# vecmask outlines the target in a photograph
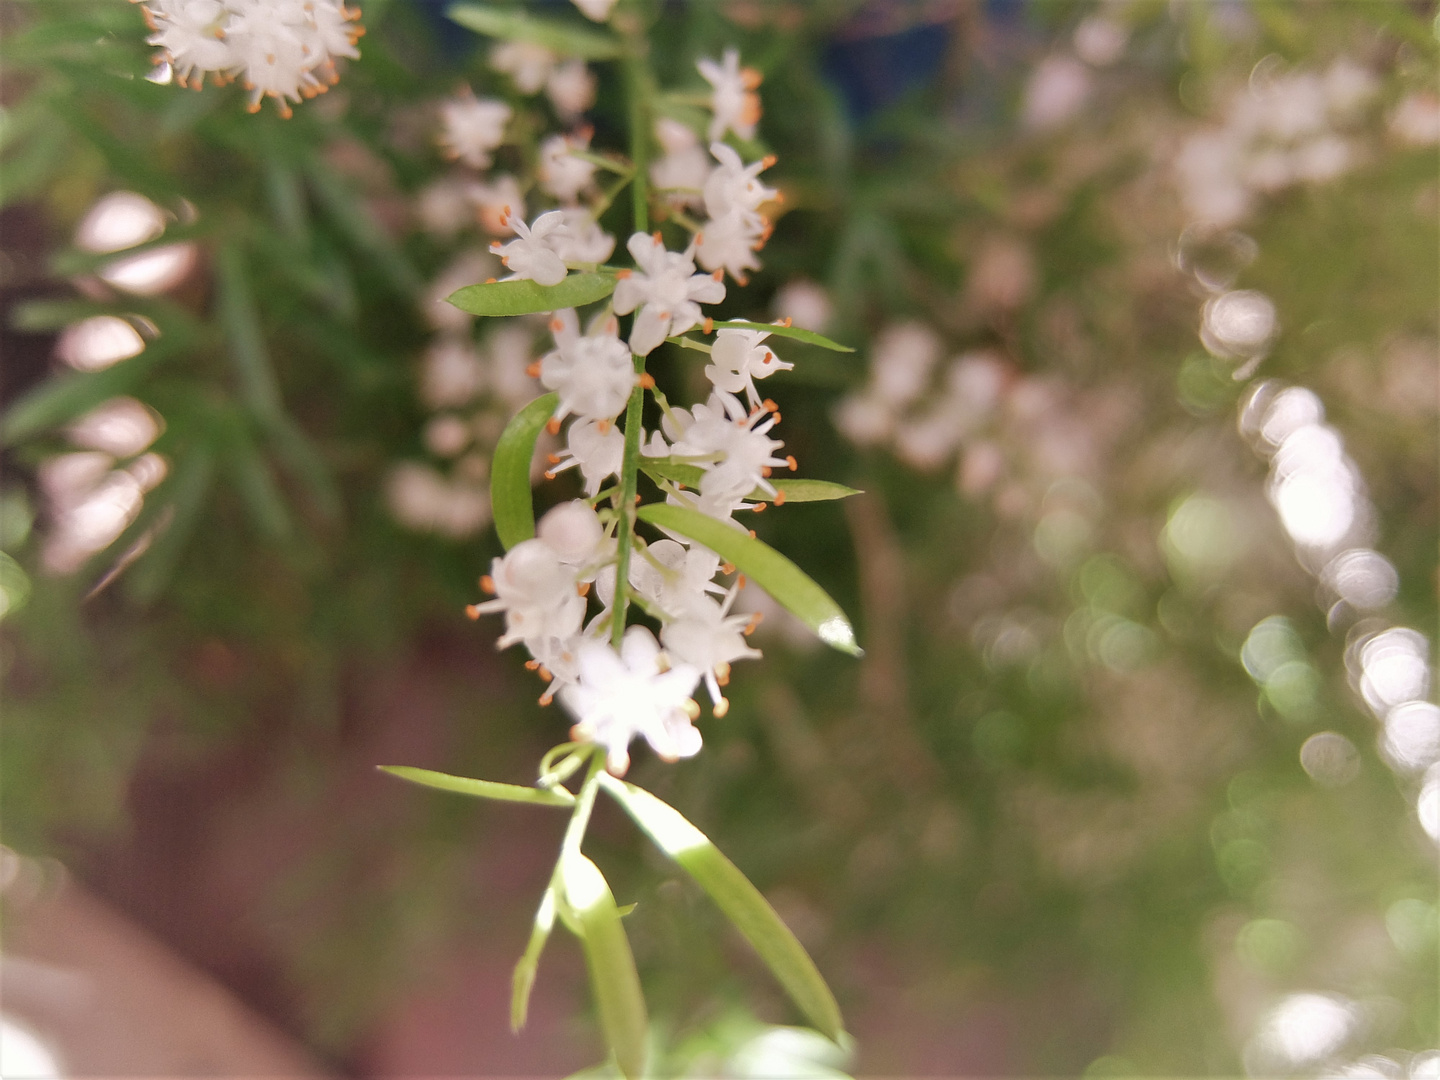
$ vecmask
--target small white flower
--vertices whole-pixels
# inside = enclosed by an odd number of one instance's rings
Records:
[[[753,219],[760,215],[749,215],[736,208],[720,218],[707,221],[695,238],[694,245],[696,261],[707,270],[727,272],[742,286],[748,283],[748,272],[760,269],[760,263],[754,254],[764,243],[769,234],[769,224],[760,218],[761,229],[754,228]]]
[[[627,243],[627,249],[640,269],[620,279],[614,294],[613,309],[618,314],[627,314],[639,307],[630,336],[630,348],[638,355],[646,355],[671,335],[682,333],[703,321],[699,303],[718,303],[725,298],[725,286],[718,278],[696,273],[691,249],[681,253],[667,252],[659,238],[636,232]]]
[[[574,0],[575,6],[589,19],[596,22],[604,22],[608,20],[612,10],[617,0]]]
[[[571,59],[557,66],[548,77],[545,84],[546,93],[557,114],[566,122],[573,122],[594,104],[596,92],[596,79],[583,60]]]
[[[566,230],[564,215],[557,210],[541,214],[529,227],[513,213],[506,218],[506,223],[519,238],[503,245],[497,242],[491,244],[491,250],[512,273],[505,280],[530,279],[543,286],[553,286],[564,280],[568,272],[564,261],[555,249],[555,242]]]
[[[552,467],[544,474],[552,480],[559,472],[577,465],[585,481],[584,490],[589,497],[596,495],[605,480],[618,474],[623,463],[624,439],[619,429],[607,421],[588,420],[571,423],[567,433],[567,449],[551,457]]]
[[[447,335],[439,338],[430,345],[423,358],[420,386],[420,398],[424,404],[433,409],[463,406],[473,400],[484,387],[485,375],[479,356],[468,337],[452,337]]]
[[[547,388],[558,392],[560,401],[555,414],[557,420],[573,414],[592,420],[611,421],[623,410],[638,379],[629,350],[616,335],[617,326],[613,317],[603,319],[584,337],[579,333],[578,320],[573,308],[556,313],[551,322],[556,348],[541,358],[538,377]]]
[[[761,101],[754,91],[762,81],[760,73],[754,68],[740,68],[738,50],[731,48],[724,51],[721,64],[709,58],[701,58],[697,63],[698,72],[712,85],[711,107],[714,115],[708,131],[708,140],[714,142],[721,138],[726,131],[732,131],[743,140],[752,140],[761,114]]]
[[[777,371],[793,369],[793,364],[781,361],[769,347],[762,344],[769,332],[740,329],[719,329],[712,347],[711,362],[705,369],[705,374],[716,388],[731,394],[739,394],[743,389],[752,410],[760,407],[761,399],[754,384],[754,379],[763,379]]]
[[[610,554],[614,547],[614,540],[607,541],[598,513],[583,500],[573,500],[556,505],[544,515],[536,526],[537,537],[549,546],[563,564],[572,568],[580,575],[578,580],[591,580],[594,575],[593,568]]]
[[[697,754],[703,741],[691,722],[699,710],[690,696],[701,675],[694,667],[684,663],[666,667],[659,645],[649,630],[635,625],[626,630],[619,654],[607,644],[591,641],[580,647],[578,682],[561,690],[561,702],[578,720],[573,734],[579,739],[593,742],[605,750],[609,771],[621,776],[629,767],[628,743],[637,736],[643,736],[658,756],[667,762]]]
[[[646,546],[630,563],[629,580],[636,593],[671,619],[703,611],[703,605],[710,603],[705,596],[707,592],[724,595],[725,589],[712,581],[720,566],[720,557],[709,549],[694,543],[688,549],[674,539],[662,539]]]
[[[592,182],[597,165],[574,155],[573,151],[586,151],[589,147],[590,136],[586,133],[573,136],[553,135],[546,138],[540,143],[538,176],[541,188],[563,204],[574,203],[578,197]]]
[[[566,229],[563,233],[557,232],[553,237],[553,244],[556,251],[567,264],[597,264],[605,262],[614,251],[615,237],[599,227],[589,210],[579,207],[561,209]]]
[[[665,153],[650,165],[650,180],[656,190],[665,194],[668,201],[675,205],[701,205],[703,199],[702,190],[711,170],[710,162],[700,144],[699,138],[687,125],[667,117],[660,117],[655,124],[655,138]]]
[[[454,539],[462,539],[478,532],[491,519],[488,491],[484,486],[449,479],[430,466],[414,462],[405,462],[395,466],[387,476],[385,490],[388,506],[399,524],[415,531],[432,532]]]
[[[547,544],[536,537],[515,545],[505,556],[494,559],[490,574],[481,585],[497,597],[466,609],[474,619],[482,614],[502,612],[506,615],[506,631],[496,645],[502,649],[519,641],[549,638],[567,638],[579,633],[587,605],[576,589],[576,575]]]
[[[497,236],[506,236],[512,233],[508,223],[512,217],[523,221],[527,216],[524,194],[517,180],[509,174],[495,174],[488,181],[467,186],[466,192],[474,207],[475,216],[487,232]]]
[[[493,161],[489,153],[504,142],[506,127],[513,115],[510,106],[502,101],[490,99],[477,99],[467,86],[462,93],[441,103],[440,110],[443,127],[440,143],[449,155],[476,169],[487,169]]]
[[[495,47],[490,54],[490,65],[495,70],[509,75],[519,91],[527,95],[536,94],[544,85],[559,59],[553,51],[542,45],[520,41],[509,41]]]
[[[772,495],[777,494],[767,477],[773,467],[792,467],[791,459],[774,457],[774,451],[784,446],[782,442],[768,438],[767,433],[778,420],[778,414],[772,416],[762,408],[748,415],[738,400],[717,390],[707,403],[695,405],[691,410],[675,409],[664,420],[674,455],[711,459],[711,463],[700,463],[705,472],[699,489],[702,497],[723,502],[743,500],[758,488]]]
[[[774,163],[775,157],[768,157],[746,166],[736,151],[722,143],[715,142],[710,145],[710,152],[719,163],[709,174],[703,186],[704,203],[709,217],[718,218],[736,209],[753,214],[762,204],[777,199],[778,191],[761,183],[758,178],[759,173]]]
[[[661,640],[672,656],[701,670],[717,716],[723,716],[728,710],[728,701],[722,696],[720,687],[728,684],[731,664],[736,660],[758,658],[763,654],[747,645],[744,636],[754,625],[753,616],[747,613],[732,616],[728,614],[739,587],[729,590],[722,605],[706,599],[694,607],[683,617],[666,624],[661,630]]]

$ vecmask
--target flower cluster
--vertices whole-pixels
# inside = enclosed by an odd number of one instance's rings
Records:
[[[162,50],[156,61],[162,66],[155,81],[167,81],[171,70],[177,83],[199,89],[208,73],[218,85],[238,79],[250,94],[249,109],[257,112],[264,97],[273,97],[282,115],[291,115],[290,103],[318,95],[338,81],[337,58],[358,59],[357,40],[364,32],[359,23],[360,11],[346,7],[343,0],[138,0],[153,32],[147,41]]]
[[[1185,208],[1197,219],[1220,228],[1236,224],[1248,214],[1257,196],[1272,194],[1297,184],[1331,181],[1355,167],[1362,151],[1358,140],[1350,134],[1378,94],[1378,80],[1369,69],[1343,56],[1322,73],[1300,71],[1271,73],[1258,71],[1245,90],[1233,96],[1219,125],[1192,135],[1182,147],[1175,163]]]

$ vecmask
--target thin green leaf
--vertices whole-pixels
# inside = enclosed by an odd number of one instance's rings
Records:
[[[811,502],[843,499],[861,492],[837,483],[822,480],[798,478],[772,478],[771,483],[783,496],[782,502]],[[641,469],[653,478],[670,480],[687,487],[698,488],[705,472],[697,465],[668,458],[641,458]],[[776,497],[757,487],[746,498],[752,501],[773,501]]]
[[[705,835],[674,808],[643,789],[604,774],[600,778],[601,787],[618,801],[654,843],[692,876],[755,949],[809,1021],[828,1038],[838,1043],[843,1036],[843,1021],[835,999],[810,957],[759,890],[731,863]]]
[[[262,331],[243,256],[234,244],[226,244],[217,252],[216,265],[219,317],[239,381],[242,396],[255,416],[267,418],[280,414],[283,410],[279,389]]]
[[[525,12],[512,9],[504,10],[476,4],[456,4],[447,9],[446,16],[468,29],[484,35],[510,41],[518,41],[541,45],[563,55],[576,56],[589,60],[611,59],[620,55],[620,43],[610,35],[592,29],[569,23],[534,17]]]
[[[524,953],[516,965],[512,977],[511,1024],[512,1032],[518,1033],[525,1025],[528,1013],[528,1002],[537,975],[539,960],[553,928],[556,914],[556,888],[551,884],[546,889],[536,914],[530,938]]]
[[[530,482],[530,467],[539,433],[553,414],[558,404],[558,394],[550,393],[535,400],[520,410],[509,422],[497,442],[491,465],[491,497],[492,511],[498,537],[507,550],[536,534]]]
[[[741,320],[732,320],[713,324],[714,330],[734,329],[762,330],[774,336],[792,339],[833,351],[844,352],[855,352],[854,348],[842,345],[823,335],[796,327],[789,327],[781,325]]]
[[[774,599],[810,627],[825,643],[838,650],[859,656],[864,654],[855,641],[853,628],[840,607],[816,583],[788,558],[766,544],[709,516],[686,507],[655,503],[640,507],[637,512],[640,519],[658,527],[683,535],[708,547],[748,576]]]
[[[174,471],[162,488],[174,512],[169,521],[128,575],[128,591],[142,604],[153,601],[168,583],[201,516],[213,482],[216,456],[209,446],[201,445],[178,459]]]
[[[566,790],[560,787],[545,789],[521,786],[462,777],[421,768],[405,766],[379,766],[380,770],[420,785],[481,798],[548,806],[567,807],[574,803],[574,797]]]
[[[272,540],[281,543],[288,541],[294,535],[294,526],[284,498],[270,465],[262,455],[259,447],[252,439],[249,432],[237,424],[233,435],[224,451],[224,464],[228,466],[237,491],[250,512],[256,526]]]
[[[417,294],[423,286],[419,273],[365,207],[365,201],[357,196],[343,181],[318,159],[313,157],[305,162],[305,173],[316,195],[330,218],[360,250],[370,255],[398,293],[407,297]]]
[[[476,316],[513,316],[581,306],[603,299],[614,291],[617,280],[614,276],[596,273],[581,272],[571,274],[556,285],[544,286],[530,280],[502,281],[465,286],[448,297],[447,301],[463,311]]]
[[[560,874],[565,903],[579,929],[593,990],[605,1036],[623,1076],[636,1080],[644,1074],[648,1021],[639,979],[618,908],[604,876],[595,864],[577,851],[565,851],[560,860]]]

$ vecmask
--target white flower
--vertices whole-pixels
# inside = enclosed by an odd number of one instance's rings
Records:
[[[473,222],[472,197],[471,193],[472,183],[455,176],[446,176],[428,184],[418,192],[415,205],[417,217],[422,228],[444,239],[449,239],[462,229]]]
[[[238,77],[250,93],[249,110],[257,111],[264,96],[274,97],[283,116],[290,116],[289,104],[325,92],[338,78],[334,64],[337,58],[359,58],[355,43],[364,30],[358,26],[359,12],[346,8],[341,0],[150,0],[143,9],[154,33],[146,41],[165,50],[162,59],[169,58],[181,86],[192,80],[198,89],[208,72],[220,83]]]
[[[699,612],[708,601],[705,594],[709,592],[724,595],[725,589],[712,581],[720,566],[720,557],[709,549],[694,543],[688,549],[674,539],[662,539],[646,546],[630,561],[629,580],[635,592],[671,619]]]
[[[572,122],[593,105],[596,92],[596,79],[583,60],[571,59],[557,66],[548,77],[545,84],[546,93],[556,112],[565,122]]]
[[[639,307],[631,330],[630,347],[638,355],[646,355],[671,335],[682,333],[702,321],[701,303],[718,303],[725,298],[725,286],[718,278],[696,273],[691,251],[677,253],[666,251],[660,239],[636,232],[627,243],[627,248],[640,270],[621,278],[614,293],[613,308],[617,314],[627,314]]]
[[[769,234],[768,223],[761,219],[762,229],[755,229],[751,219],[760,215],[748,215],[736,208],[720,218],[706,222],[695,238],[694,245],[696,260],[707,270],[727,272],[742,286],[748,283],[747,271],[759,270],[761,264],[754,254],[764,243]]]
[[[552,466],[544,475],[552,480],[559,472],[577,465],[585,481],[584,491],[589,496],[597,495],[604,480],[619,473],[623,463],[624,439],[619,429],[607,421],[588,420],[572,423],[567,431],[567,449],[551,457]]]
[[[778,191],[759,182],[758,174],[773,164],[776,158],[770,156],[746,166],[736,151],[722,143],[715,142],[710,145],[710,152],[719,163],[709,174],[703,186],[703,196],[707,213],[714,219],[737,209],[753,214],[763,203],[777,199]]]
[[[562,203],[573,203],[592,182],[597,165],[574,155],[573,151],[586,151],[589,147],[589,134],[575,136],[553,135],[546,138],[540,143],[538,176],[541,188]]]
[[[513,213],[507,216],[506,223],[519,238],[503,245],[498,242],[491,243],[491,250],[512,273],[505,280],[530,279],[543,286],[553,286],[564,280],[568,272],[563,260],[555,249],[556,234],[563,234],[566,228],[563,214],[557,210],[541,214],[529,227]]]
[[[1037,65],[1026,85],[1022,110],[1022,125],[1033,130],[1047,130],[1060,126],[1077,115],[1084,106],[1092,91],[1092,74],[1085,66],[1070,56],[1058,54],[1047,57]]]
[[[547,388],[559,392],[559,402],[554,416],[558,420],[573,413],[590,420],[611,421],[623,410],[638,379],[629,350],[616,335],[616,323],[613,316],[591,326],[589,335],[580,336],[577,316],[572,308],[555,313],[551,326],[557,347],[540,359],[539,378]]]
[[[517,410],[535,397],[535,385],[529,370],[534,352],[534,333],[527,320],[507,321],[491,332],[485,341],[486,390],[511,410]]]
[[[732,131],[743,140],[752,140],[761,114],[761,101],[754,91],[760,84],[762,77],[754,68],[740,68],[738,50],[731,48],[724,51],[722,64],[705,57],[696,62],[700,74],[712,85],[711,106],[714,115],[708,130],[708,139],[713,142],[721,138],[726,131]]]
[[[552,238],[554,249],[567,264],[599,264],[607,260],[614,251],[615,237],[599,227],[588,209],[577,207],[561,209],[566,228],[565,232],[557,232]]]
[[[768,336],[768,332],[742,329],[719,329],[712,347],[711,362],[705,369],[705,374],[716,388],[731,394],[738,394],[743,390],[752,409],[759,408],[761,400],[753,380],[765,378],[777,371],[793,369],[793,364],[780,361],[773,351],[762,343]]]
[[[423,358],[420,387],[420,397],[423,403],[433,409],[462,406],[473,400],[484,387],[485,374],[476,350],[468,338],[442,336],[430,345]]]
[[[722,605],[706,599],[696,605],[683,617],[666,624],[661,630],[661,640],[672,656],[701,670],[717,716],[724,716],[728,709],[728,702],[721,694],[720,687],[728,684],[731,664],[740,659],[758,658],[763,654],[746,644],[744,635],[754,624],[752,615],[746,613],[732,616],[728,614],[739,587],[730,589]]]
[[[576,575],[547,544],[536,537],[515,545],[505,556],[493,560],[491,572],[482,582],[482,587],[496,595],[496,599],[472,606],[466,610],[474,619],[485,613],[502,612],[506,615],[506,632],[497,643],[501,650],[518,641],[548,638],[567,638],[579,632],[584,618],[586,603],[576,590]]]
[[[665,194],[668,201],[675,205],[700,205],[703,199],[702,189],[711,171],[710,162],[700,144],[699,138],[687,125],[667,117],[659,117],[655,125],[655,138],[665,153],[650,165],[650,180],[655,189]]]
[[[555,53],[545,46],[523,41],[509,41],[495,47],[490,54],[490,64],[493,69],[510,75],[517,89],[523,94],[529,95],[537,92],[544,86],[558,59]]]
[[[463,539],[479,531],[491,518],[488,491],[485,487],[447,478],[430,466],[414,462],[405,462],[394,466],[386,480],[386,499],[392,514],[401,525],[416,531],[433,532],[454,539]]]
[[[596,565],[609,555],[614,546],[614,540],[607,541],[598,513],[583,500],[573,500],[556,505],[542,517],[537,526],[537,537],[549,546],[563,564],[574,569],[583,581],[593,578]]]
[[[460,288],[493,278],[499,269],[497,261],[491,254],[474,248],[459,253],[432,282],[425,292],[421,310],[429,325],[436,330],[463,332],[468,330],[473,322],[473,317],[459,308],[447,302],[447,298]]]
[[[523,221],[527,216],[524,195],[517,180],[509,174],[496,174],[487,183],[475,183],[467,187],[467,195],[473,203],[476,216],[482,226],[492,235],[505,236],[512,233],[508,223],[512,217]]]
[[[740,502],[758,487],[774,496],[777,490],[767,481],[772,467],[793,467],[792,459],[775,457],[773,452],[783,446],[782,442],[768,438],[767,433],[779,419],[778,413],[772,416],[763,408],[748,415],[737,399],[716,390],[707,403],[695,405],[691,410],[675,409],[663,421],[672,441],[672,452],[677,456],[709,458],[711,463],[700,463],[704,473],[700,486],[701,497],[714,500]]]
[[[911,403],[923,393],[933,368],[940,355],[942,342],[932,329],[918,322],[906,322],[886,328],[877,339],[872,360],[871,377],[875,395],[890,406],[899,407]]]
[[[440,110],[443,127],[440,143],[449,155],[476,169],[488,169],[492,160],[489,153],[504,142],[505,128],[513,114],[509,105],[499,100],[476,98],[468,86],[462,93],[441,103]]]
[[[633,626],[626,631],[619,654],[608,645],[591,641],[580,647],[578,682],[561,690],[561,701],[577,719],[573,734],[579,739],[593,742],[605,750],[609,771],[622,776],[629,766],[628,743],[637,736],[643,736],[658,756],[668,761],[696,755],[702,746],[701,734],[691,724],[699,709],[690,696],[701,675],[694,667],[682,663],[667,668],[655,637],[645,627]]]

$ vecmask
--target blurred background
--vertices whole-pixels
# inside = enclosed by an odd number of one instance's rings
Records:
[[[857,1047],[845,1070],[862,1075],[1439,1075],[1435,871],[1440,808],[1440,709],[1431,703],[1436,594],[1440,118],[1434,2],[648,1],[661,84],[704,91],[693,61],[733,45],[765,75],[759,143],[780,157],[767,176],[786,196],[760,273],[719,314],[795,320],[860,348],[852,355],[780,348],[795,367],[769,383],[803,473],[864,489],[848,502],[786,506],[755,523],[852,613],[867,655],[857,664],[770,617],[699,757],[671,766],[639,753],[632,777],[684,811],[767,893],[833,985]],[[283,120],[271,104],[249,116],[237,87],[184,91],[152,66],[141,10],[121,0],[7,0],[0,8],[0,347],[5,355],[0,580],[4,1075],[565,1076],[604,1055],[574,941],[551,942],[524,1034],[508,1033],[508,985],[564,824],[543,808],[480,803],[404,786],[373,767],[404,763],[523,784],[567,720],[535,705],[534,677],[461,612],[500,546],[488,526],[487,456],[508,413],[537,392],[520,371],[542,351],[543,327],[470,320],[437,299],[488,275],[485,250],[523,162],[476,177],[440,154],[438,104],[463,84],[508,101],[534,130],[575,108],[575,85],[529,96],[493,64],[495,43],[454,26],[430,0],[362,0],[365,35],[335,88]],[[743,943],[611,807],[600,807],[588,849],[617,887],[669,1071],[698,1076],[826,1075],[769,1025],[798,1021]],[[600,62],[587,115],[597,147],[625,145],[617,71]],[[677,354],[655,364],[673,401],[699,393],[700,369]],[[540,506],[579,491],[560,480],[536,488]],[[530,9],[577,21],[568,3]]]

